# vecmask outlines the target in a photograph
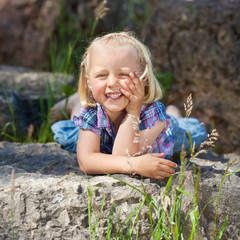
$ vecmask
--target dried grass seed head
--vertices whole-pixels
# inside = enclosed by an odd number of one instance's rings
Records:
[[[95,9],[94,11],[95,19],[98,20],[103,18],[106,14],[109,9],[106,5],[107,5],[107,0],[103,0],[102,2],[98,4],[98,5]]]
[[[184,103],[184,109],[186,113],[186,118],[188,118],[191,114],[193,108],[193,104],[192,95],[191,92],[187,99],[187,104]]]

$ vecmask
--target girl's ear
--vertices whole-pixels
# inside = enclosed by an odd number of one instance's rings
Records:
[[[88,88],[91,92],[92,89],[92,86],[91,86],[89,78],[86,77],[86,80]]]

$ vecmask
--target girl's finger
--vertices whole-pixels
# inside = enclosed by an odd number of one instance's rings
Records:
[[[159,158],[158,160],[160,165],[170,167],[177,168],[178,165],[174,162],[163,158],[164,154],[162,153],[151,153],[152,156]]]
[[[169,160],[163,159],[161,159],[160,163],[161,161],[161,165],[162,164],[169,167],[177,168],[178,166],[176,163]]]
[[[130,92],[125,90],[126,89],[121,88],[120,90],[122,94],[130,100],[132,96],[132,92],[131,94]]]
[[[159,171],[156,177],[156,179],[164,179],[171,176],[173,174],[162,171]]]
[[[138,91],[135,86],[131,79],[124,79],[126,80],[122,82],[121,85],[122,85],[124,90],[129,92],[131,95],[132,96],[138,97],[139,94]]]
[[[131,72],[129,75],[132,81],[132,83],[133,83],[135,87],[138,92],[139,93],[141,94],[144,90],[144,85],[143,81],[140,80],[140,75],[137,73],[136,72],[134,73]]]
[[[139,72],[135,72],[136,75],[140,82],[142,88],[145,88],[145,84],[143,80],[141,78],[141,74]]]
[[[120,83],[123,89],[128,92],[131,93],[132,93],[128,85],[128,79],[124,79],[124,80],[120,82],[122,83]]]
[[[165,154],[163,153],[151,153],[151,155],[156,157],[163,158]]]
[[[129,75],[129,79],[128,84],[129,88],[130,88],[134,95],[139,96],[137,95],[141,95],[141,91],[142,92],[140,80],[136,77],[136,75],[131,72]]]

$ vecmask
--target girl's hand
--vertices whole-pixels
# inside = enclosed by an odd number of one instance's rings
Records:
[[[143,176],[152,178],[157,179],[164,179],[171,176],[175,171],[172,169],[177,167],[177,164],[169,160],[163,159],[164,155],[163,153],[149,153],[137,157],[133,157],[131,160],[133,161],[132,166],[134,171],[138,174]]]
[[[141,110],[143,98],[144,98],[145,88],[144,82],[141,79],[140,81],[140,76],[139,74],[135,72],[136,73],[131,72],[126,80],[121,83],[122,88],[121,91],[124,95],[126,97],[129,99],[129,103],[126,109],[127,113],[130,114],[134,115],[139,116]]]

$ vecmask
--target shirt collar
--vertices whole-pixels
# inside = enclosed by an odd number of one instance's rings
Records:
[[[103,106],[101,106],[98,102],[97,104],[97,125],[98,129],[103,128],[105,128],[107,132],[108,132],[110,136],[113,136],[113,133],[115,133],[115,131],[111,122],[106,112],[106,111]]]

